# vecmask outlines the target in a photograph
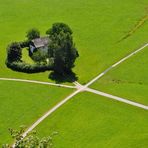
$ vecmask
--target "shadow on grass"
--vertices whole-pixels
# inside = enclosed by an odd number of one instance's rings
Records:
[[[69,74],[61,75],[55,72],[52,72],[50,73],[48,78],[55,81],[56,83],[60,83],[69,82],[71,83],[78,80],[78,78],[75,73],[71,72]]]

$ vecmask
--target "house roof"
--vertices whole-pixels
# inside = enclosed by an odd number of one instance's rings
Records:
[[[49,37],[45,36],[47,37],[42,37],[34,39],[31,41],[33,42],[35,47],[38,48],[46,46],[48,46],[50,40]]]

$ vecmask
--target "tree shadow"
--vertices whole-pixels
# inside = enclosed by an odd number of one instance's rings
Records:
[[[55,82],[59,84],[59,83],[70,82],[71,83],[78,80],[78,78],[74,72],[70,72],[70,73],[63,75],[59,75],[61,74],[54,72],[52,72],[50,73],[48,78],[55,81]]]

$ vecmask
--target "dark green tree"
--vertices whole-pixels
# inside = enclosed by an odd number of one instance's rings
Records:
[[[74,63],[76,59],[79,55],[77,50],[73,42],[72,33],[71,29],[66,25],[65,26],[62,22],[61,26],[60,24],[53,25],[53,27],[54,28],[50,29],[50,37],[51,41],[49,45],[49,58],[53,58],[54,62],[54,71],[60,74],[64,75],[66,73],[70,73],[72,68],[74,67]],[[59,29],[58,27],[59,25]]]
[[[15,142],[13,146],[15,148],[52,148],[53,145],[52,138],[56,133],[54,133],[50,136],[45,138],[40,139],[37,135],[35,131],[34,131],[27,135],[27,137],[23,138],[22,135],[24,132],[24,127],[21,127],[20,130],[17,130],[9,129],[9,131],[13,139],[14,141],[15,139]],[[12,148],[12,146],[8,144],[3,144],[2,148]]]
[[[35,38],[39,38],[40,37],[40,33],[38,29],[34,28],[30,29],[27,33],[26,37],[27,37],[29,41],[35,39]]]
[[[46,34],[51,35],[59,34],[61,31],[65,33],[69,33],[72,34],[73,33],[71,29],[67,24],[61,23],[55,23],[51,26],[53,27],[49,29],[46,31]]]
[[[19,43],[15,42],[11,43],[9,46],[8,44],[7,51],[7,61],[9,62],[20,61],[22,57],[22,50]]]

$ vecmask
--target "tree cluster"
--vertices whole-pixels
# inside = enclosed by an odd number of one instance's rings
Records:
[[[34,131],[28,134],[27,137],[23,138],[25,137],[22,136],[24,132],[25,132],[24,127],[20,127],[20,130],[9,129],[10,134],[15,143],[14,142],[13,146],[9,144],[4,144],[3,143],[2,148],[13,148],[11,147],[16,148],[52,148],[53,146],[53,140],[52,140],[54,135],[58,134],[55,132],[49,136],[47,137],[42,138],[42,139],[38,137],[36,131]]]
[[[42,55],[37,53],[32,56],[32,59],[38,64],[34,65],[26,64],[25,62],[21,61],[22,55],[22,48],[27,47],[29,48],[29,45],[32,40],[40,37],[40,33],[37,29],[33,28],[28,31],[26,37],[27,37],[27,41],[21,42],[20,43],[14,42],[10,44],[7,48],[7,55],[6,66],[10,68],[17,71],[28,72],[26,73],[38,72],[46,70],[52,70],[61,75],[63,75],[67,74],[71,72],[73,67],[74,67],[74,63],[76,59],[79,55],[77,50],[73,41],[73,35],[72,37],[73,32],[69,26],[63,23],[56,23],[52,25],[52,28],[48,29],[46,33],[48,36],[50,40],[48,48],[48,54],[43,56]],[[46,57],[49,61],[53,61],[46,65],[42,64],[42,66],[39,64],[42,60],[46,62]],[[49,68],[46,67],[50,66],[49,67]]]
[[[74,67],[74,63],[76,59],[79,55],[78,56],[78,52],[73,42],[72,31],[68,26],[68,25],[61,23],[56,23],[54,24],[53,25],[51,29],[50,29],[46,32],[49,36],[51,40],[50,45],[49,43],[49,48],[48,52],[49,58],[52,58],[54,62],[54,71],[63,75],[66,73],[68,73],[72,71],[70,70]]]

